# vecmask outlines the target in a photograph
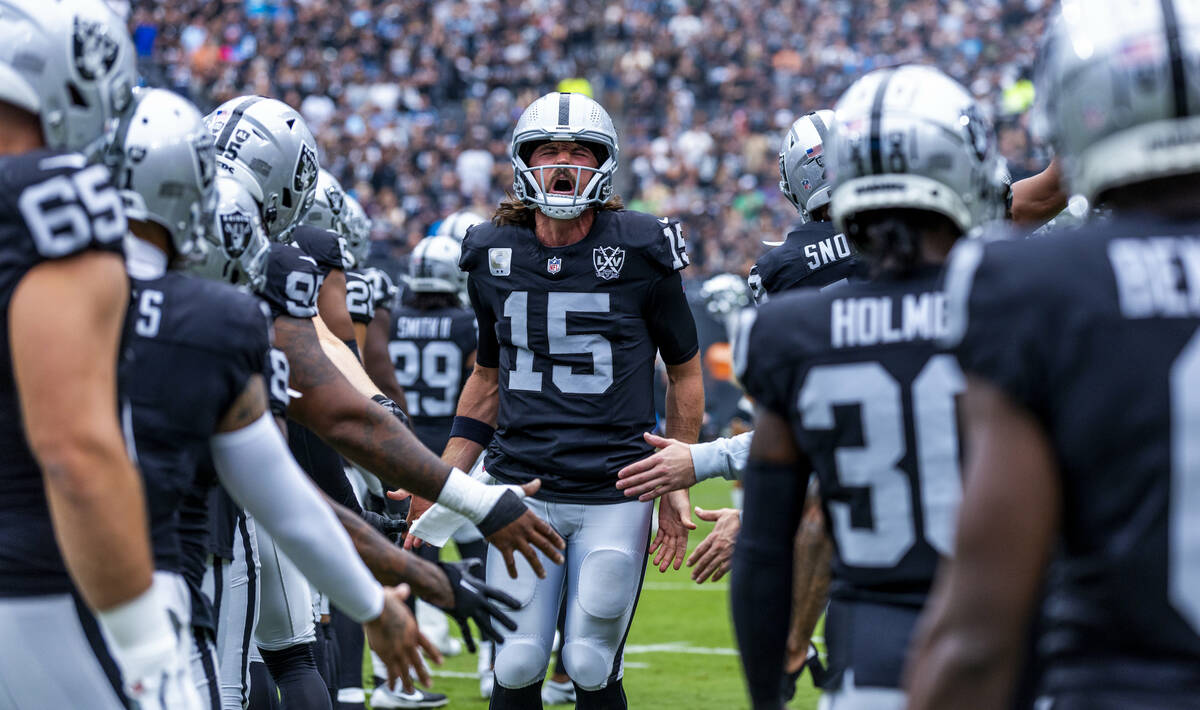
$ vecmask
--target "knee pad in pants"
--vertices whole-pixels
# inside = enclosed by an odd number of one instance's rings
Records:
[[[296,645],[313,643],[316,638],[311,598],[311,589],[309,583],[290,560],[279,551],[273,541],[260,527],[258,531],[258,537],[262,577],[259,618],[254,634],[256,644],[261,650],[275,651],[285,649]]]
[[[521,688],[540,681],[544,677],[549,661],[549,654],[536,639],[523,639],[510,637],[503,645],[499,646],[495,661],[495,675],[497,683],[507,688]]]

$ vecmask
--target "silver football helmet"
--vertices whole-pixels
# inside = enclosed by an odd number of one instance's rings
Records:
[[[281,101],[255,96],[243,96],[224,103],[205,118],[216,144],[218,168],[221,172],[238,180],[250,193],[259,205],[260,213],[269,237],[276,241],[286,242],[290,233],[313,205],[319,169],[316,141],[299,113]]]
[[[191,102],[172,92],[162,89],[139,89],[134,91],[133,105],[112,133],[104,155],[105,162],[112,170],[128,219],[156,223],[168,231],[178,255],[185,259],[199,258],[204,247],[203,232],[209,227],[216,204],[214,146],[199,111]]]
[[[461,246],[453,238],[442,236],[431,236],[421,240],[410,256],[408,276],[408,288],[415,293],[459,293],[464,287],[466,280],[466,274],[460,270],[458,265],[461,254]]]
[[[1093,201],[1106,190],[1152,179],[1200,171],[1200,96],[1194,88],[1200,80],[1200,0],[1064,0],[1047,34],[1036,80],[1038,101],[1035,124],[1057,149],[1070,190]]]
[[[876,210],[902,208],[931,211],[948,217],[964,234],[987,222],[1004,216],[1004,190],[1000,182],[999,156],[992,128],[969,93],[956,82],[933,67],[910,65],[873,71],[855,82],[838,101],[833,129],[829,177],[832,187],[832,217],[838,230],[846,231],[846,223],[859,213]]]
[[[510,150],[514,174],[514,193],[521,201],[535,206],[546,216],[556,219],[574,219],[590,206],[604,203],[613,193],[612,177],[618,166],[619,150],[616,131],[612,119],[599,103],[582,94],[553,92],[540,97],[528,106],[519,118],[513,134]],[[549,165],[532,168],[527,163],[537,144],[559,141],[584,143],[593,151],[599,165],[596,169],[573,165]],[[571,195],[544,191],[541,186],[558,168],[573,174],[574,180]]]
[[[256,200],[240,182],[223,174],[214,181],[217,200],[212,227],[205,232],[207,243],[203,258],[191,264],[191,270],[204,277],[233,284],[247,284],[255,291],[263,286],[270,243],[262,223]]]
[[[345,213],[344,220],[346,232],[345,238],[348,252],[352,255],[357,265],[361,267],[365,265],[370,253],[372,223],[361,203],[351,195],[345,194]]]
[[[812,212],[829,204],[831,187],[827,179],[825,151],[830,126],[834,121],[833,110],[826,109],[812,112],[796,119],[785,136],[779,158],[780,190],[799,212],[802,223],[812,221]]]
[[[102,0],[75,0],[71,2],[54,2],[46,0],[0,0],[0,99],[39,117],[47,146],[53,149],[78,151],[93,158],[102,147],[106,131],[129,107],[136,78],[134,47],[124,24]]]
[[[323,168],[319,170],[313,204],[301,220],[302,224],[312,226],[332,232],[344,237],[348,236],[346,219],[347,215],[346,194],[339,181],[330,173]]]
[[[449,215],[442,220],[435,231],[434,235],[452,237],[461,244],[468,229],[472,226],[485,222],[485,218],[468,210],[460,210]]]

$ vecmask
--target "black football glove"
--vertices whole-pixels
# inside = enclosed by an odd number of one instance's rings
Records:
[[[459,624],[464,642],[471,654],[477,651],[467,620],[474,619],[482,638],[500,644],[504,641],[492,624],[493,618],[511,631],[516,631],[517,624],[496,605],[497,601],[513,610],[518,609],[520,605],[514,598],[494,587],[485,584],[472,570],[483,566],[480,560],[472,558],[464,561],[436,563],[447,576],[454,594],[454,607],[442,609]]]
[[[381,533],[389,540],[394,542],[407,531],[408,526],[406,520],[393,518],[370,511],[364,510],[362,514],[363,519],[372,527]]]
[[[372,397],[372,401],[376,402],[386,409],[402,423],[407,428],[411,431],[412,425],[409,418],[396,402],[381,394],[377,394]]]

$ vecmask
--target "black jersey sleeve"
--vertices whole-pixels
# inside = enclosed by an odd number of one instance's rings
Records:
[[[267,373],[271,367],[271,338],[272,328],[269,308],[261,300],[242,293],[234,292],[226,305],[228,329],[223,335],[230,348],[231,365],[229,369],[231,381],[231,392],[235,398],[241,394],[252,376]],[[233,404],[231,400],[224,405],[224,412]]]
[[[496,317],[488,305],[480,296],[472,279],[468,277],[468,293],[478,326],[478,342],[476,350],[476,363],[484,367],[495,368],[499,366],[499,351],[500,347],[496,332]]]
[[[346,295],[347,309],[353,322],[364,324],[370,323],[374,316],[374,302],[371,284],[363,274],[351,271],[346,273]]]
[[[326,230],[306,225],[301,225],[295,229],[292,236],[297,245],[307,254],[315,260],[322,271],[322,275],[327,275],[332,269],[346,270],[353,262],[347,251],[345,240],[334,233]]]
[[[1018,403],[1035,412],[1041,412],[1047,385],[1045,347],[1056,335],[1047,320],[1053,302],[1037,295],[1043,290],[1040,278],[1031,277],[1033,265],[1019,258],[1029,242],[1015,241],[986,243],[963,240],[952,252],[945,274],[948,316],[946,345],[954,349],[964,372],[983,378],[1003,390]],[[1040,304],[1030,308],[1014,308],[1017,303]]]
[[[690,259],[687,253],[685,240],[683,234],[682,226],[678,221],[667,218],[659,218],[658,225],[661,229],[661,239],[654,241],[648,252],[654,262],[670,273],[681,271],[690,264]]]
[[[265,359],[265,366],[263,374],[266,379],[268,393],[269,407],[272,414],[278,417],[286,417],[287,410],[290,400],[288,385],[290,373],[290,367],[286,354],[281,350],[271,347]]]
[[[273,317],[288,316],[299,318],[311,318],[317,315],[317,298],[324,276],[315,260],[296,247],[289,245],[272,243],[266,265],[266,276],[258,294],[267,302]]]
[[[119,194],[111,183],[110,171],[101,165],[89,165],[81,154],[39,150],[28,154],[0,159],[0,200],[5,215],[16,215],[22,224],[14,225],[17,233],[24,231],[27,237],[4,245],[13,254],[29,254],[27,259],[8,257],[9,262],[24,261],[29,263],[68,257],[87,250],[121,252],[123,239],[128,229]]]
[[[699,346],[696,325],[685,294],[681,277],[677,271],[658,280],[650,287],[644,312],[650,333],[665,363],[670,366],[681,364],[691,359],[699,351]]]

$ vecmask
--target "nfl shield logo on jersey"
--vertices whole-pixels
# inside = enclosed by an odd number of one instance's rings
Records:
[[[547,271],[551,274],[556,274],[561,271],[562,259],[559,257],[552,257],[547,260]]]
[[[617,247],[595,247],[593,254],[593,261],[597,277],[607,280],[615,279],[619,276],[625,257],[623,248]]]

